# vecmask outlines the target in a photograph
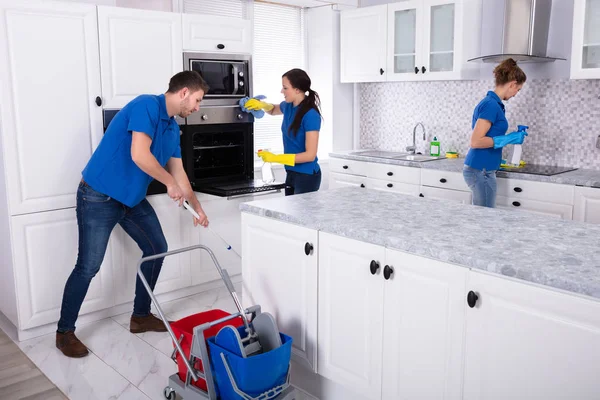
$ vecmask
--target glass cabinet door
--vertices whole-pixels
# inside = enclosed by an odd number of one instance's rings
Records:
[[[582,59],[581,69],[587,69],[600,68],[600,0],[586,0],[585,5],[584,42],[583,40]]]
[[[389,59],[388,70],[397,79],[406,79],[415,75],[417,70],[417,66],[421,64],[422,40],[422,1],[413,1],[415,0],[396,3],[388,4],[389,19],[388,20],[389,29],[388,44],[389,49],[388,54]],[[404,74],[405,78],[401,78]]]
[[[429,72],[445,72],[454,70],[455,36],[454,38],[455,28],[455,4],[451,3],[447,4],[431,5],[428,13],[429,17],[428,26],[429,31],[428,52]]]

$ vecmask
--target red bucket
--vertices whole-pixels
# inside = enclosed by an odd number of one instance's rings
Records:
[[[171,323],[170,325],[177,339],[184,335],[180,345],[188,360],[189,358],[193,335],[193,330],[196,326],[215,321],[228,316],[232,315],[222,310],[216,309],[192,315]],[[244,325],[241,316],[214,326],[204,331],[204,340],[216,335],[221,328],[227,325],[231,325],[238,327]],[[179,352],[176,352],[176,358],[178,369],[178,375],[182,382],[186,382],[186,377],[188,370]],[[200,378],[191,384],[207,392],[207,386],[204,379]],[[194,366],[194,368],[200,371],[204,371],[201,360],[197,360]]]

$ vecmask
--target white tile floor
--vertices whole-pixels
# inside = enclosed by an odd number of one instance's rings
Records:
[[[68,398],[76,400],[85,399],[164,400],[163,391],[168,382],[168,377],[177,371],[177,366],[170,358],[173,348],[168,333],[147,333],[135,335],[129,332],[129,324],[130,312],[121,315],[77,327],[77,336],[89,347],[91,354],[81,359],[71,359],[62,355],[55,347],[55,335],[53,334],[17,343],[22,350],[35,364]],[[221,309],[232,313],[237,309],[225,287],[185,298],[160,304],[169,320],[177,320],[186,316],[210,309]],[[297,400],[312,399],[311,397],[303,396]],[[236,290],[241,293],[241,285],[236,285]]]

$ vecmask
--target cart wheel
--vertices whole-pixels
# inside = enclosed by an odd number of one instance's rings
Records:
[[[164,392],[164,397],[168,400],[175,400],[176,398],[176,394],[174,389],[170,387],[165,387]]]

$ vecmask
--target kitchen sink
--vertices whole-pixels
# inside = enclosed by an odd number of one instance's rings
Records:
[[[360,150],[362,151],[357,151],[349,153],[351,155],[367,156],[370,157],[381,158],[394,159],[398,157],[409,155],[411,153],[403,152],[395,152],[376,150]]]
[[[406,154],[408,155],[397,156],[392,158],[399,160],[411,161],[420,162],[432,161],[436,160],[445,159],[445,157],[433,156],[423,155],[417,154],[411,155],[413,154]]]

